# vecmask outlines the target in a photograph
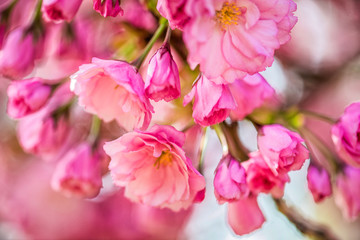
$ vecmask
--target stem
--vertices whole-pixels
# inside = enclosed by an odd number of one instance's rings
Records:
[[[248,157],[249,152],[247,148],[243,146],[242,142],[240,140],[237,132],[238,126],[237,122],[233,122],[229,125],[224,122],[223,122],[219,124],[221,128],[225,135],[227,143],[229,147],[229,150],[232,155],[232,156],[241,161],[245,161],[249,158]]]
[[[336,120],[330,117],[322,115],[322,114],[306,110],[301,110],[300,113],[305,114],[303,115],[311,117],[316,118],[325,122],[327,122],[332,125],[336,123]]]
[[[101,122],[100,118],[97,117],[99,116],[93,115],[92,123],[91,126],[87,141],[88,140],[94,147],[96,145],[100,131],[101,126]]]
[[[171,34],[172,30],[170,26],[168,26],[167,29],[166,35],[164,41],[165,42],[169,44],[170,44],[170,42]]]
[[[142,54],[139,58],[135,60],[132,64],[138,69],[140,68],[143,62],[147,56],[154,44],[162,34],[166,28],[168,24],[168,22],[165,18],[161,18],[160,20],[160,24],[158,28],[154,34],[151,39],[146,46],[143,53]]]
[[[310,221],[302,216],[297,212],[295,208],[287,206],[287,205],[284,200],[280,199],[274,199],[278,209],[289,221],[293,223],[300,232],[309,237],[316,240],[337,240],[338,238],[326,227]]]
[[[203,166],[204,158],[205,154],[204,153],[207,146],[208,141],[207,134],[207,129],[209,128],[205,128],[200,142],[200,147],[199,152],[200,150],[199,162],[198,169],[201,174],[203,173]]]
[[[228,146],[226,137],[221,127],[217,124],[216,125],[212,125],[212,127],[215,131],[222,146],[223,151],[223,155],[227,155],[229,152],[229,148]]]

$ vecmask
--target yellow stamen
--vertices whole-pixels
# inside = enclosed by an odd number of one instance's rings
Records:
[[[216,11],[216,20],[220,25],[222,29],[226,29],[227,26],[239,24],[240,20],[240,16],[246,12],[246,8],[244,7],[239,7],[235,5],[235,3],[224,2],[222,9],[218,11]]]
[[[154,164],[154,165],[158,170],[160,166],[161,165],[162,165],[166,166],[171,164],[172,162],[172,156],[170,152],[171,151],[163,151],[160,157],[157,158]]]

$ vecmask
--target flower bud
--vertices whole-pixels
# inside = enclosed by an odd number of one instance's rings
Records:
[[[171,55],[169,44],[165,44],[161,47],[160,47],[150,60],[148,68],[147,75],[145,83],[145,91],[148,97],[156,101],[159,101],[163,99],[168,102],[179,97],[181,92],[179,74],[177,66]]]
[[[12,118],[20,118],[33,113],[37,111],[44,106],[48,99],[51,93],[51,86],[43,83],[43,80],[39,78],[32,78],[24,80],[18,81],[13,81],[7,90],[8,99],[7,112]]]
[[[308,187],[311,192],[315,202],[317,203],[323,201],[324,199],[332,194],[332,190],[331,186],[330,177],[328,173],[325,169],[316,167],[317,166],[311,165],[310,165],[308,169],[307,179],[308,183]]]
[[[69,197],[77,197],[92,198],[97,196],[102,186],[102,180],[100,159],[97,153],[93,153],[90,144],[86,143],[82,143],[68,152],[60,161],[56,167],[51,183],[52,188],[63,193]]]
[[[93,7],[95,11],[99,12],[102,16],[106,17],[110,16],[112,17],[116,17],[118,14],[123,15],[123,11],[121,7],[120,6],[120,0],[93,0]]]
[[[82,2],[82,0],[44,0],[42,6],[42,10],[44,19],[49,22],[51,21],[57,23],[64,21],[70,22],[74,17],[78,10]]]

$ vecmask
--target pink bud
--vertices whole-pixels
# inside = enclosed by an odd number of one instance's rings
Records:
[[[337,152],[340,158],[348,164],[355,167],[360,167],[360,106],[360,102],[357,102],[350,105],[345,109],[344,113],[336,124],[332,128],[332,139],[334,143]]]
[[[332,194],[332,190],[331,186],[330,177],[328,173],[324,168],[320,168],[313,165],[310,165],[308,169],[307,179],[308,183],[308,187],[311,192],[315,202],[317,203],[323,201],[324,199]]]
[[[246,183],[246,174],[245,169],[241,166],[239,162],[230,155],[226,155],[221,161],[219,165],[216,170],[214,181],[214,185],[215,195],[217,199],[221,204],[227,201],[231,202],[247,196],[249,194],[249,190]]]
[[[4,45],[0,59],[0,73],[4,76],[12,78],[21,78],[27,75],[33,70],[34,66],[34,61],[36,57],[36,48],[35,44],[34,37],[31,33],[27,33],[23,28],[17,28],[11,32],[6,39]]]
[[[228,220],[229,224],[233,230],[237,235],[242,235],[247,234],[261,227],[265,220],[261,210],[258,205],[257,200],[257,196],[252,195],[247,198],[241,199],[233,203],[229,203],[228,212]]]
[[[170,0],[158,0],[157,4],[157,8],[159,12],[163,17],[167,18],[172,29],[178,28],[182,30],[185,24],[189,21],[190,17],[185,13],[185,6],[187,2],[186,0],[180,0],[176,1]]]
[[[360,213],[360,168],[354,168],[350,166],[345,166],[342,173],[337,176],[336,183],[336,188],[334,193],[335,197],[335,202],[342,211],[343,215],[348,221],[352,221],[356,220]]]
[[[177,66],[171,55],[169,44],[165,44],[161,47],[160,47],[150,60],[148,68],[147,75],[145,83],[145,92],[149,98],[158,101],[163,99],[168,102],[179,97],[181,92],[179,74]]]
[[[82,2],[82,0],[44,0],[42,6],[42,10],[44,19],[49,22],[51,21],[57,23],[64,21],[70,22],[74,17],[78,10]]]
[[[116,17],[118,14],[123,15],[123,11],[121,7],[120,6],[120,0],[93,0],[93,7],[95,11],[99,12],[102,16],[106,17],[110,16],[112,17]]]
[[[77,197],[92,198],[98,195],[102,184],[101,168],[100,159],[96,152],[93,154],[91,146],[87,143],[82,143],[68,152],[60,161],[56,167],[51,183],[53,189],[60,192],[69,197]]]
[[[51,86],[43,83],[43,80],[39,78],[32,78],[24,80],[18,81],[13,81],[7,90],[8,98],[7,113],[13,118],[20,118],[35,112],[44,106],[48,99],[51,93]]]

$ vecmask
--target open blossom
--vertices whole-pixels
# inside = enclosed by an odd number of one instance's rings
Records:
[[[7,112],[11,117],[16,118],[20,118],[37,111],[44,106],[48,99],[51,93],[51,86],[44,83],[42,79],[38,78],[33,78],[19,81],[13,81],[10,85],[7,90],[8,99]]]
[[[241,166],[239,162],[230,155],[226,155],[221,161],[216,170],[214,181],[214,185],[215,195],[218,201],[222,203],[227,201],[232,202],[248,196],[249,192],[246,182],[246,174],[245,169]]]
[[[242,79],[237,79],[231,84],[229,84],[229,88],[232,94],[237,105],[235,109],[230,112],[230,116],[232,120],[242,120],[256,108],[261,106],[265,100],[273,96],[275,93],[274,89],[272,88],[260,74],[256,74],[252,75],[248,75]]]
[[[253,74],[265,70],[266,67],[271,66],[274,59],[274,50],[289,40],[289,32],[295,24],[298,19],[292,15],[296,8],[296,4],[291,0],[274,0],[270,1],[256,0],[216,0],[210,1],[203,0],[199,1],[188,1],[186,8],[186,12],[192,19],[185,25],[183,37],[189,51],[188,61],[191,67],[195,68],[197,64],[200,64],[200,69],[206,77],[210,78],[218,83],[228,83],[243,77],[247,74]]]
[[[92,198],[97,196],[102,186],[102,177],[100,155],[93,151],[91,145],[88,143],[84,142],[67,152],[60,160],[56,167],[51,183],[53,189],[60,192],[69,197],[75,197]]]
[[[121,7],[120,6],[120,0],[93,0],[93,8],[103,16],[106,17],[110,16],[112,17],[116,17],[118,14],[123,15],[123,11]]]
[[[260,131],[258,137],[258,142],[259,150],[263,156],[265,161],[272,171],[276,174],[279,172],[287,172],[291,170],[299,170],[302,166],[305,160],[309,158],[309,152],[303,144],[304,141],[298,133],[289,130],[285,128],[280,125],[274,124],[276,125],[268,125],[263,127]]]
[[[311,192],[315,202],[320,202],[332,194],[331,182],[329,174],[324,168],[321,168],[316,166],[310,165],[308,169],[307,179],[308,183],[308,187]]]
[[[195,96],[195,100],[193,106],[193,117],[195,122],[203,126],[207,126],[211,125],[216,124],[225,120],[229,116],[230,110],[235,109],[236,105],[230,91],[229,90],[228,86],[222,84],[218,85],[208,79],[204,75],[200,75],[195,85],[192,89],[191,92],[184,97],[184,105],[188,104]]]
[[[51,21],[57,23],[64,21],[70,22],[74,17],[78,10],[82,2],[82,0],[44,0],[42,6],[42,10],[43,16],[46,21]]]
[[[357,102],[350,105],[345,109],[344,113],[338,121],[332,128],[332,139],[334,143],[337,152],[340,158],[348,164],[355,167],[360,167],[360,106],[360,102]]]
[[[186,136],[171,126],[163,126],[155,125],[149,131],[145,132],[137,130],[125,134],[114,141],[105,143],[104,148],[105,152],[112,158],[109,166],[110,172],[115,184],[119,186],[125,187],[125,196],[133,201],[156,207],[165,208],[169,208],[175,211],[188,208],[195,201],[202,200],[205,187],[205,178],[191,165],[191,160],[186,157],[182,147]]]
[[[171,54],[169,44],[165,43],[162,47],[160,47],[152,57],[149,62],[145,84],[145,92],[148,97],[156,101],[162,100],[163,99],[168,102],[179,97],[181,92],[179,74],[177,66]]]
[[[36,58],[36,51],[40,51],[41,46],[35,42],[34,34],[30,33],[26,33],[26,30],[22,28],[18,28],[12,31],[11,31],[5,41],[0,58],[0,71],[1,75],[12,78],[21,78],[29,74],[33,70],[34,66],[34,62]]]
[[[234,232],[238,235],[242,235],[247,234],[255,230],[260,228],[265,221],[264,215],[258,205],[257,200],[257,195],[250,195],[250,196],[231,203],[229,203],[228,210],[228,222]]]
[[[173,29],[177,28],[182,30],[184,26],[188,21],[189,20],[189,16],[185,13],[185,6],[187,2],[187,0],[176,0],[178,1],[170,0],[158,0],[157,3],[157,9],[161,15],[167,19],[168,19],[170,27]]]
[[[243,163],[244,168],[246,169],[247,179],[247,183],[251,192],[256,194],[261,193],[271,193],[273,197],[278,198],[283,197],[285,184],[290,181],[289,176],[285,173],[280,173],[277,175],[274,174],[266,163],[263,157],[260,152],[253,152],[248,155],[250,159]]]
[[[342,173],[337,176],[336,183],[336,188],[334,192],[335,198],[335,202],[342,211],[343,215],[346,219],[350,221],[354,221],[360,214],[360,168],[354,168],[350,166],[345,166]]]
[[[149,101],[145,96],[144,87],[144,83],[141,76],[137,71],[135,67],[124,61],[108,60],[93,58],[91,64],[85,64],[79,67],[79,71],[71,76],[71,88],[79,98],[79,104],[84,107],[86,111],[97,115],[102,119],[107,122],[111,121],[115,119],[119,125],[129,131],[135,128],[142,129],[147,128],[151,119],[151,113],[153,109]]]

